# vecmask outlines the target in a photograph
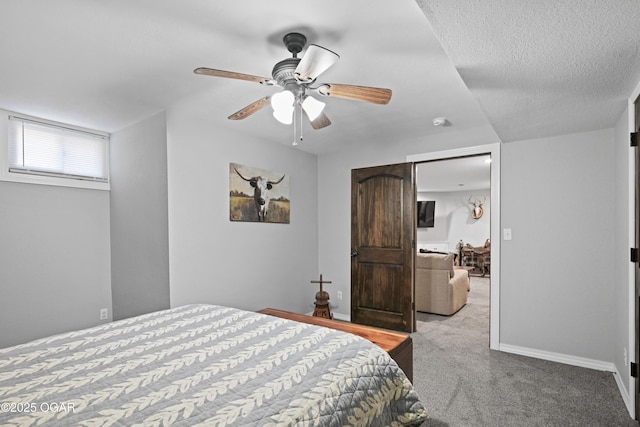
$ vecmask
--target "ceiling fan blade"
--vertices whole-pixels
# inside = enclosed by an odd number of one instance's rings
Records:
[[[257,76],[234,72],[227,71],[208,68],[205,67],[195,68],[194,73],[204,75],[219,77],[251,81],[264,84],[269,84],[273,80],[263,77]]]
[[[233,120],[242,120],[258,111],[268,104],[269,104],[271,96],[267,96],[258,100],[236,112],[229,116],[228,119]]]
[[[323,95],[327,95],[347,99],[367,102],[386,105],[390,100],[393,92],[389,89],[370,87],[359,86],[339,84],[326,84],[318,87],[318,92]]]
[[[298,64],[294,72],[299,80],[304,81],[312,81],[338,61],[340,57],[335,53],[323,47],[312,44],[308,46],[308,47],[304,55]]]
[[[312,127],[316,130],[321,129],[330,125],[331,125],[331,122],[327,116],[324,112],[321,112],[314,120],[310,120],[310,123]],[[303,111],[309,120],[309,117],[307,113],[303,107]]]

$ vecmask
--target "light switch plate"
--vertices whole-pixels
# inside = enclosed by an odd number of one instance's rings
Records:
[[[507,228],[503,229],[503,240],[512,240],[512,231],[510,228]]]

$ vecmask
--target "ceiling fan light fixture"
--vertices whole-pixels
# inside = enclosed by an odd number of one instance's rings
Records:
[[[317,100],[311,96],[307,96],[303,101],[302,106],[307,115],[311,121],[315,120],[322,112],[326,105],[325,103]]]
[[[280,122],[284,124],[291,124],[293,119],[293,114],[295,98],[294,94],[290,90],[285,90],[275,94],[271,98],[271,104],[274,111],[273,116]]]
[[[284,109],[278,110],[274,110],[273,115],[279,122],[283,124],[288,125],[292,124],[293,120],[293,107],[291,107],[288,111]]]
[[[312,82],[317,77],[336,63],[340,57],[335,53],[323,47],[311,44],[308,47],[304,55],[295,70],[294,74],[297,79],[302,82]]]

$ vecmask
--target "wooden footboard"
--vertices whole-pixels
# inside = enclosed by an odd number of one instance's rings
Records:
[[[412,382],[413,376],[413,348],[412,339],[410,335],[342,321],[305,315],[272,308],[266,308],[259,311],[259,313],[270,315],[309,324],[327,327],[333,329],[354,334],[364,338],[370,341],[385,350],[404,372],[408,379]]]

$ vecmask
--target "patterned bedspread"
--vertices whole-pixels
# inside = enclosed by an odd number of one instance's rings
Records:
[[[355,335],[242,310],[212,305],[189,305],[51,337],[0,350],[0,426],[60,425],[103,426],[162,426],[166,425],[239,426],[394,426],[419,424],[427,418],[425,409],[404,374],[382,349]]]

